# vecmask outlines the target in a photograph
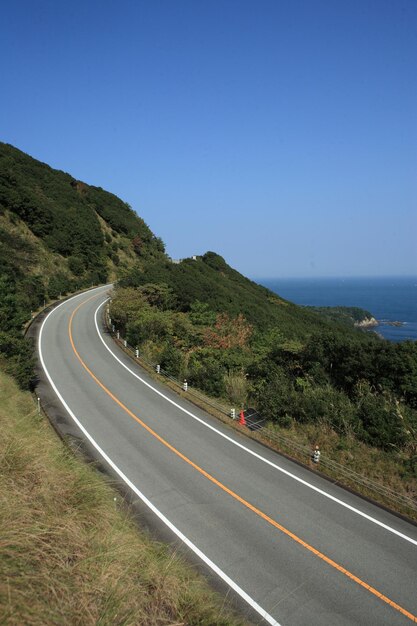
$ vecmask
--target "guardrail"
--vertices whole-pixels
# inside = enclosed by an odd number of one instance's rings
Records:
[[[360,474],[347,466],[332,460],[325,455],[321,454],[319,463],[321,472],[324,470],[327,475],[343,485],[350,486],[355,489],[360,485],[367,491],[366,495],[383,503],[394,503],[399,506],[417,514],[417,499],[400,494],[395,491]],[[293,441],[278,433],[270,431],[266,428],[262,430],[262,439],[266,439],[279,446],[284,452],[288,450],[289,454],[297,453],[297,457],[305,461],[309,462],[312,456],[312,449]],[[380,496],[376,498],[376,493]]]
[[[321,471],[336,482],[361,492],[371,498],[388,506],[393,504],[403,512],[415,517],[417,513],[417,499],[400,494],[393,490],[362,475],[346,466],[331,459],[321,453],[319,463]],[[168,380],[178,393],[184,393],[199,406],[210,407],[230,421],[237,423],[239,414],[233,407],[228,407],[224,404],[207,396],[202,392],[188,385],[187,381],[181,381],[171,376],[156,363],[151,362],[139,354],[138,348],[128,344],[126,339],[120,337],[120,333],[114,326],[109,316],[109,310],[106,306],[104,318],[107,330],[113,337],[130,355],[134,360],[152,370],[158,375]],[[245,429],[247,435],[257,440],[270,444],[278,450],[291,456],[306,465],[311,465],[313,450],[275,431],[263,426],[264,420],[256,422],[252,421],[249,428]],[[235,417],[231,418],[234,411]],[[314,464],[315,468],[319,464]]]

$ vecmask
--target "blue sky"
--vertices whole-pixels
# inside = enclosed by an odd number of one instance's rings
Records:
[[[177,258],[212,250],[222,254],[231,265],[250,277],[327,276],[417,274],[417,2],[413,0],[189,0],[107,1],[17,0],[3,4],[0,64],[2,92],[0,107],[1,139],[78,178],[116,193],[133,207],[166,244],[168,254]]]

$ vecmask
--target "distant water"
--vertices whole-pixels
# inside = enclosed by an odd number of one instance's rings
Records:
[[[300,305],[325,306],[355,306],[368,310],[381,323],[375,330],[387,339],[396,342],[407,340],[417,340],[417,277],[380,277],[376,278],[337,278],[277,279],[256,279],[257,282],[267,287],[284,298]],[[397,321],[403,322],[404,326],[396,327],[388,325],[388,321],[393,322]]]

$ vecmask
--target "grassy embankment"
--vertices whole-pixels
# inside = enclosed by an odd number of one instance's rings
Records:
[[[316,442],[320,442],[320,448],[323,456],[330,460],[343,465],[347,470],[351,470],[371,481],[392,491],[399,496],[414,499],[417,493],[417,480],[413,470],[407,471],[402,454],[390,454],[377,448],[365,444],[353,436],[343,436],[333,430],[329,424],[293,424],[291,428],[282,428],[275,424],[269,424],[269,428],[272,432],[284,437],[290,443],[286,446],[281,440],[278,446],[280,450],[320,471],[339,483],[352,489],[357,492],[378,502],[397,512],[417,521],[417,511],[405,505],[395,502],[383,495],[347,476],[340,476],[337,471],[323,466],[317,467],[311,463],[310,458],[298,452],[291,446],[291,442],[312,450]],[[262,440],[262,431],[259,436]]]
[[[139,532],[122,503],[121,497],[93,468],[78,460],[57,437],[44,416],[38,416],[32,395],[20,391],[12,379],[0,371],[0,459],[2,470],[0,477],[0,607],[1,623],[9,625],[88,624],[158,625],[167,624],[243,624],[223,606],[222,599],[209,589],[205,582],[168,547],[154,542]]]

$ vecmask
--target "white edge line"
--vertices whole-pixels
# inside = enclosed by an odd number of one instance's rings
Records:
[[[270,615],[226,574],[193,543],[156,508],[152,503],[130,480],[109,457],[93,438],[81,423],[72,411],[58,390],[49,373],[44,360],[42,350],[42,336],[45,324],[52,313],[69,301],[67,300],[56,307],[49,313],[43,322],[39,333],[38,346],[40,361],[51,386],[66,410],[81,431],[108,464],[153,513],[189,548],[216,574],[230,587],[255,611],[268,623],[274,626],[280,626],[280,624]],[[70,299],[78,297],[86,294],[79,294]]]
[[[96,310],[94,319],[97,332],[100,339],[104,346],[119,364],[137,379],[161,397],[174,406],[206,427],[246,452],[300,483],[327,498],[390,532],[411,543],[417,546],[417,540],[412,538],[389,526],[343,501],[317,487],[279,466],[231,438],[189,411],[154,387],[124,364],[105,342],[100,332],[97,319],[97,313],[107,300],[100,304]]]

